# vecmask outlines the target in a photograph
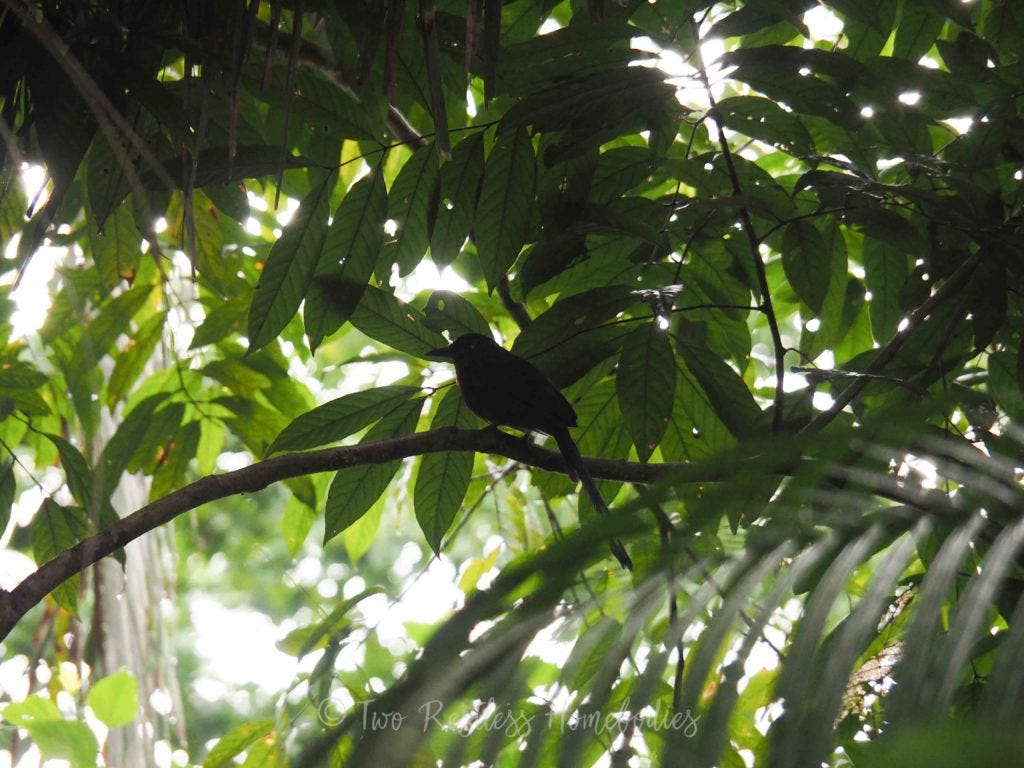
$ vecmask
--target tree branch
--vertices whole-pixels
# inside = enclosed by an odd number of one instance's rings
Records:
[[[203,504],[233,495],[256,492],[288,478],[368,464],[384,463],[419,455],[448,451],[469,451],[500,455],[521,463],[554,472],[568,473],[561,454],[496,429],[462,430],[450,427],[373,442],[279,455],[228,473],[209,475],[136,510],[109,527],[75,544],[38,568],[11,591],[0,590],[0,642],[4,639],[25,614],[67,579],[146,533]],[[808,459],[800,458],[801,449],[780,450],[777,437],[770,445],[751,446],[736,455],[718,456],[709,461],[650,464],[611,459],[583,458],[595,478],[645,484],[668,478],[677,484],[719,482],[751,470],[750,462],[756,462],[765,474],[794,475]],[[855,468],[841,465],[826,468],[821,475],[856,482],[875,494],[930,513],[960,514],[943,494],[904,486],[898,479],[880,473],[851,475]],[[806,450],[806,439],[799,443]]]
[[[12,591],[0,590],[0,641],[30,609],[64,581],[146,533],[203,504],[233,495],[258,491],[274,483],[288,478],[372,463],[384,463],[417,455],[447,451],[476,451],[495,454],[554,472],[566,472],[566,466],[560,454],[496,429],[464,430],[447,428],[362,444],[280,455],[231,472],[206,476],[139,509],[59,554],[27,577]],[[595,477],[631,482],[646,483],[687,465],[679,464],[652,465],[605,459],[588,459],[586,463]]]

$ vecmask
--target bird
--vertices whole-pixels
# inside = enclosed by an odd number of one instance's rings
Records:
[[[508,426],[528,432],[534,431],[544,433],[555,440],[574,482],[580,481],[597,510],[606,513],[609,509],[568,430],[577,425],[577,416],[572,406],[553,383],[529,361],[505,349],[491,338],[479,333],[472,332],[461,335],[447,346],[431,350],[426,356],[452,360],[463,399],[471,411],[492,424]],[[632,570],[633,564],[622,542],[612,539],[611,551],[623,567]]]

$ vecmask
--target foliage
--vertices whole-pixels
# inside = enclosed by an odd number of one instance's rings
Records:
[[[204,763],[398,765],[445,759],[447,764],[590,765],[596,762],[687,765],[932,764],[1006,764],[1022,745],[1007,726],[1022,707],[1019,660],[1024,650],[1019,422],[1024,418],[1021,198],[1024,11],[1009,0],[877,0],[871,3],[528,0],[307,3],[0,3],[2,151],[0,349],[0,506],[10,546],[42,564],[96,533],[118,531],[117,485],[144,476],[153,506],[187,497],[168,518],[234,491],[231,475],[210,479],[225,454],[243,452],[256,461],[297,451],[279,535],[291,553],[321,551],[311,534],[323,509],[323,555],[344,560],[342,581],[360,575],[372,588],[315,604],[280,647],[312,665],[271,716],[232,725]],[[480,426],[426,352],[467,331],[494,332],[561,386],[580,416],[576,437],[615,512],[599,518],[543,453],[477,432],[464,438],[507,455],[452,450],[451,433]],[[416,648],[386,646],[361,606],[380,589],[397,600],[394,532],[460,564],[464,604],[425,632],[408,623]],[[30,617],[23,590],[1,593],[0,618],[20,620],[6,649],[51,636],[54,661],[70,660],[64,636],[91,633],[85,580],[65,580]],[[96,761],[97,737],[40,693],[5,708],[4,718],[76,765]],[[247,546],[278,535],[229,505],[230,528],[190,550],[230,554],[233,580],[263,585]],[[49,306],[41,328],[16,332],[18,287],[50,261]],[[112,728],[125,719],[108,677],[93,686],[89,706]],[[41,202],[21,191],[22,162],[44,166],[49,181]],[[608,538],[623,537],[638,570],[620,574],[607,559]],[[31,522],[9,512],[32,484],[48,484]],[[328,468],[313,449],[338,442],[365,448],[354,465],[337,452]],[[406,436],[431,429],[436,441],[401,454]],[[131,536],[102,539],[107,553],[148,528],[144,521]],[[278,598],[252,587],[253,602]]]

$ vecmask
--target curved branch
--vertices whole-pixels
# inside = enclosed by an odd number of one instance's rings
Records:
[[[0,590],[0,641],[30,609],[64,581],[146,533],[203,504],[233,495],[258,491],[274,483],[288,478],[371,463],[383,463],[423,454],[447,451],[476,451],[495,454],[551,471],[566,472],[566,467],[560,454],[496,429],[468,430],[446,428],[374,442],[279,455],[234,471],[206,476],[139,509],[59,554],[41,566],[10,591]],[[587,463],[594,477],[646,484],[685,466],[681,464],[652,465],[605,459],[588,459]],[[705,467],[698,471],[706,475],[709,470]]]
[[[0,590],[0,642],[27,612],[67,579],[147,533],[204,504],[233,495],[256,492],[284,479],[367,464],[384,463],[425,454],[449,451],[469,451],[500,455],[524,464],[554,472],[569,473],[561,454],[496,429],[464,430],[449,427],[372,442],[278,455],[228,473],[209,475],[144,506],[59,554],[38,568],[12,590]],[[800,458],[802,450],[794,445],[791,451],[781,450],[777,438],[770,445],[750,446],[743,452],[706,461],[651,464],[600,458],[583,458],[593,477],[647,485],[663,479],[679,484],[719,482],[750,470],[749,461],[758,461],[763,472],[788,476],[800,470],[801,463],[816,460]],[[871,492],[914,508],[958,516],[960,511],[944,495],[917,488],[906,488],[898,479],[882,474],[865,474],[852,467],[841,465],[824,468],[823,477],[855,482]]]

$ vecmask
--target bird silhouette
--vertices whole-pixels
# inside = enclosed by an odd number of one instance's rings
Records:
[[[572,406],[553,383],[530,362],[506,350],[487,336],[477,333],[468,333],[459,337],[448,346],[432,350],[426,355],[453,361],[463,400],[473,412],[492,424],[509,426],[526,431],[537,431],[551,436],[556,442],[574,481],[580,481],[597,510],[605,513],[609,509],[569,432],[569,428],[577,425],[577,416]],[[632,562],[621,541],[612,539],[611,551],[625,568],[632,569]]]

